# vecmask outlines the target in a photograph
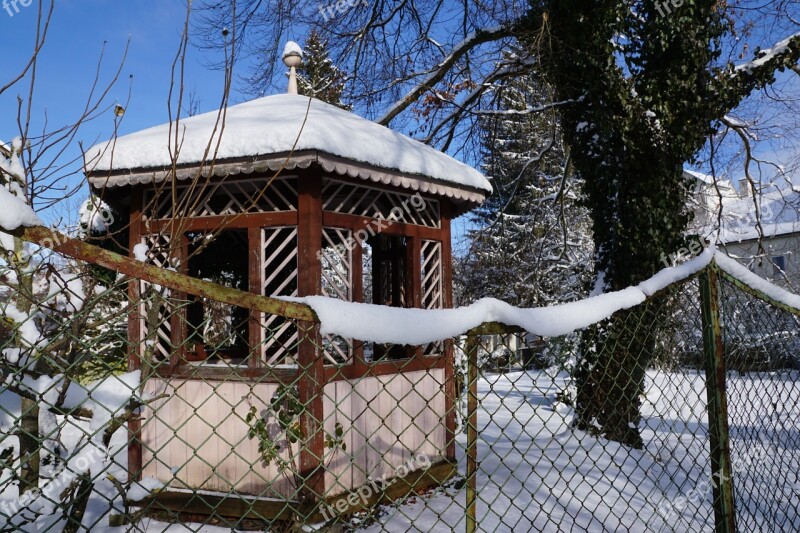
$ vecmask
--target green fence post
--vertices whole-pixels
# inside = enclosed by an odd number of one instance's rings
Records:
[[[478,335],[470,334],[467,338],[466,349],[468,374],[467,379],[468,388],[467,409],[467,446],[466,450],[467,468],[466,513],[466,533],[475,533],[477,526],[477,416],[478,402],[477,398],[478,364],[477,358],[478,348]]]
[[[708,405],[710,456],[714,500],[715,528],[716,533],[732,533],[736,531],[735,520],[735,510],[729,435],[726,387],[726,378],[724,348],[721,325],[718,266],[711,264],[700,277],[703,337]]]

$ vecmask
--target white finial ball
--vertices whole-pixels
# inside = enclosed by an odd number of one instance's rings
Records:
[[[285,46],[282,57],[285,65],[290,68],[299,66],[303,56],[302,48],[294,41],[288,41]]]

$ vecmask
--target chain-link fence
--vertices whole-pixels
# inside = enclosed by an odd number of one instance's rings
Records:
[[[19,291],[3,293],[2,390],[0,397],[0,521],[3,530],[54,531],[297,530],[675,531],[786,530],[800,529],[798,463],[798,314],[789,296],[758,290],[713,265],[590,327],[562,337],[542,338],[502,324],[484,324],[461,337],[422,346],[389,345],[321,334],[313,312],[305,305],[244,294],[234,275],[219,280],[192,279],[170,271],[168,258],[151,245],[145,263],[118,267],[127,277],[97,266],[69,261],[25,279],[25,268],[14,270]],[[114,257],[106,254],[98,263],[110,266]]]

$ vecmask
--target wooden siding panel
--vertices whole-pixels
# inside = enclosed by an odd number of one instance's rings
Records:
[[[157,478],[175,488],[186,488],[271,497],[292,497],[293,481],[290,473],[280,471],[274,462],[266,467],[261,463],[256,441],[247,438],[248,426],[244,420],[251,405],[264,412],[279,385],[274,383],[216,382],[151,379],[144,386],[145,393],[172,395],[144,410],[142,433],[144,448],[144,476]],[[445,453],[443,368],[399,374],[338,381],[325,385],[323,407],[325,432],[334,434],[336,421],[343,425],[346,449],[325,450],[327,468],[324,479],[327,496],[358,488],[370,478],[393,477],[399,467],[421,452],[434,461]],[[297,446],[284,452],[284,459],[297,458]]]
[[[326,447],[325,454],[326,471],[325,482],[326,496],[341,493],[352,489],[352,478],[351,457],[353,442],[352,395],[352,386],[346,382],[337,382],[326,385],[325,390],[324,402],[325,432],[329,435],[334,435],[337,422],[342,425],[343,433],[341,440],[345,448],[338,447],[334,449]]]

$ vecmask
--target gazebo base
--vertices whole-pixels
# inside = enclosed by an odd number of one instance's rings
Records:
[[[273,499],[260,499],[234,494],[214,494],[194,492],[161,491],[143,500],[129,503],[134,510],[127,519],[134,522],[146,517],[170,523],[181,522],[194,522],[246,530],[263,530],[266,523],[280,531],[284,529],[279,524],[285,525],[285,530],[291,530],[296,516],[304,517],[302,522],[313,524],[328,523],[332,525],[341,521],[341,518],[407,497],[413,494],[419,494],[443,484],[458,474],[456,465],[445,461],[434,464],[430,468],[413,471],[401,478],[397,477],[384,482],[380,491],[374,490],[375,485],[366,485],[359,489],[329,497],[320,505],[316,503],[302,505],[296,501]],[[111,517],[112,525],[121,526],[124,517]]]

